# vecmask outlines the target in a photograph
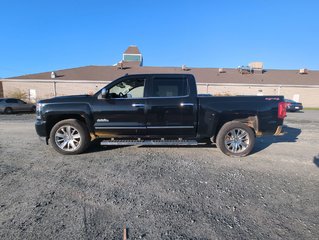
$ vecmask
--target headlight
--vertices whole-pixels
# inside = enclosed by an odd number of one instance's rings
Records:
[[[36,117],[37,119],[41,119],[41,111],[42,113],[43,104],[41,103],[37,103],[36,108]]]

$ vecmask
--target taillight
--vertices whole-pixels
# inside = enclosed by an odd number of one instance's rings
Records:
[[[280,102],[278,105],[278,118],[280,119],[284,119],[286,116],[286,103],[284,102]]]

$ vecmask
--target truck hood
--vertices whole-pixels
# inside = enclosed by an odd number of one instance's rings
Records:
[[[79,102],[87,102],[89,101],[94,97],[90,95],[72,95],[70,96],[64,96],[56,97],[49,99],[40,100],[39,103],[57,103],[64,102],[62,103]]]

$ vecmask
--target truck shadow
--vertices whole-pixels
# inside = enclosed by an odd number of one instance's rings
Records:
[[[314,156],[314,160],[313,161],[316,166],[319,167],[319,154],[316,156]]]
[[[161,145],[147,146],[143,146],[143,145],[137,147],[142,148],[217,148],[217,146],[215,144],[211,143],[202,143],[204,144],[192,145]]]
[[[284,142],[297,142],[298,138],[298,137],[302,131],[298,128],[293,128],[288,126],[284,126],[283,131],[285,134],[281,136],[271,136],[273,135],[265,136],[256,139],[255,147],[251,153],[252,154],[258,153],[273,144]],[[96,152],[107,151],[115,149],[128,147],[130,145],[124,146],[126,145],[114,146],[101,146],[100,143],[101,140],[95,140],[86,151],[88,153],[92,152]],[[139,146],[139,148],[216,148],[216,145],[212,144],[199,144],[201,145],[191,146],[193,145],[187,146]],[[319,168],[319,159],[318,157],[314,157],[314,162]]]
[[[84,152],[87,153],[100,152],[105,151],[112,150],[120,148],[129,147],[127,146],[122,145],[118,146],[104,146],[100,145],[100,142],[103,140],[98,139],[91,142],[91,143],[87,150]]]
[[[123,145],[115,146],[117,145],[111,146],[113,145],[105,146],[101,146],[100,143],[103,140],[94,140],[90,145],[86,151],[85,153],[100,152],[104,151],[108,151],[120,148],[131,147],[131,145]],[[212,144],[199,144],[201,145],[191,146],[193,145],[187,146],[178,146],[174,145],[170,146],[171,145],[165,146],[166,145],[156,146],[158,145],[150,146],[145,146],[141,145],[137,147],[140,148],[216,148],[216,145]]]
[[[273,135],[265,136],[261,137],[256,139],[255,147],[254,148],[251,154],[254,154],[263,150],[270,146],[270,145],[283,142],[297,142],[298,138],[298,137],[302,131],[298,128],[293,128],[286,125],[283,127],[283,131],[285,134],[281,136],[271,136]]]

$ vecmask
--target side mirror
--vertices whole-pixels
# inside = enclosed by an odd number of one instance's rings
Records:
[[[101,97],[103,98],[107,98],[108,96],[108,90],[104,88],[103,88],[101,92]]]

